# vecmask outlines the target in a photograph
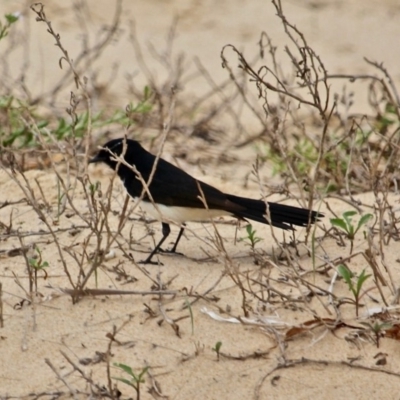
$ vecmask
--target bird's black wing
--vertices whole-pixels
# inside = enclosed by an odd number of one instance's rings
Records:
[[[159,159],[155,173],[149,187],[150,192],[153,198],[154,202],[161,204],[180,207],[205,208],[200,196],[199,184],[206,200],[207,206],[211,209],[222,209],[231,212],[235,212],[244,208],[230,201],[224,193],[208,184],[197,180],[184,171],[163,159]],[[147,152],[138,154],[134,162],[143,179],[147,182],[150,176],[155,160],[155,156]],[[134,197],[140,196],[143,186],[131,170],[127,170],[126,166],[120,175],[129,194]],[[149,199],[146,194],[143,199]]]

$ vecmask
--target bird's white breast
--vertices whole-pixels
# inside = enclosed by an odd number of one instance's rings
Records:
[[[186,222],[191,221],[201,221],[208,220],[214,217],[233,215],[227,211],[221,210],[207,210],[207,209],[171,206],[167,206],[162,204],[157,204],[158,211],[151,202],[141,201],[139,207],[148,214],[154,218],[166,222],[174,222],[180,225]],[[134,198],[135,203],[139,198]]]

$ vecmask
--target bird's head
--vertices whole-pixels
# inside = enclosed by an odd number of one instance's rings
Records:
[[[115,139],[108,142],[104,145],[94,157],[89,160],[89,163],[96,163],[103,162],[115,170],[118,163],[115,158],[124,155],[124,159],[126,154],[129,152],[129,148],[134,141],[127,139],[121,138],[119,139]]]

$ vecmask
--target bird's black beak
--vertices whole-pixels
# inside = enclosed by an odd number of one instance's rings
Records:
[[[99,155],[98,153],[97,155],[92,158],[88,161],[89,165],[91,163],[97,163],[103,161],[103,160]]]

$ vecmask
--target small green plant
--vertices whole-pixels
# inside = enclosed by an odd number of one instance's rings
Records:
[[[102,112],[98,112],[94,114],[90,114],[87,110],[76,116],[75,120],[71,122],[63,118],[58,118],[57,125],[52,131],[52,135],[56,137],[57,140],[63,140],[72,137],[83,137],[87,131],[89,123],[94,128],[99,128],[110,125],[115,123],[123,125],[127,125],[128,121],[123,110],[116,110],[111,117],[104,117]]]
[[[128,366],[124,364],[118,363],[114,363],[114,366],[118,368],[129,376],[129,379],[118,377],[113,377],[113,379],[117,380],[126,384],[129,386],[134,388],[136,392],[136,400],[140,400],[140,390],[141,384],[145,382],[144,377],[143,379],[144,375],[148,372],[149,367],[144,367],[139,374],[135,374],[130,366]]]
[[[287,166],[282,157],[277,151],[277,150],[271,147],[271,145],[262,143],[264,144],[257,146],[257,152],[259,155],[260,160],[272,164],[272,176],[275,176],[287,171]]]
[[[34,277],[33,280],[35,287],[36,292],[37,290],[37,275],[39,271],[43,271],[44,275],[45,275],[44,279],[47,279],[47,274],[45,270],[49,265],[48,261],[43,261],[41,251],[38,246],[34,245],[34,250],[38,254],[34,256],[36,257],[28,258],[29,267],[30,266],[34,273]]]
[[[222,346],[222,342],[220,341],[218,341],[212,349],[212,351],[215,351],[217,355],[217,361],[221,360],[220,359],[220,350]]]
[[[33,133],[33,130],[28,127],[24,121],[24,113],[28,113],[36,121],[35,123],[44,138],[51,143],[54,139],[59,140],[63,140],[74,137],[82,138],[87,131],[89,124],[94,128],[99,128],[113,124],[127,125],[128,120],[123,110],[117,110],[110,118],[105,118],[101,112],[92,115],[86,111],[80,114],[72,121],[61,117],[55,121],[51,121],[37,114],[34,107],[29,106],[22,101],[11,96],[0,96],[0,113],[4,115],[4,118],[7,123],[0,127],[0,144],[5,147],[13,146],[22,148],[29,147],[34,147],[38,145],[37,138]]]
[[[318,152],[313,142],[307,138],[299,138],[293,149],[290,153],[292,158],[297,157],[298,159],[296,165],[300,174],[305,174],[310,170],[310,165],[314,165],[317,161],[318,157]]]
[[[0,114],[4,123],[0,125],[0,145],[6,147],[13,145],[15,142],[21,147],[26,147],[34,138],[32,131],[25,124],[22,117],[26,111],[33,114],[32,107],[30,107],[23,101],[11,96],[0,96]],[[40,129],[47,125],[47,121],[40,121],[36,115],[33,115],[37,125]]]
[[[94,196],[96,192],[98,192],[101,186],[100,182],[98,181],[94,182],[96,183],[90,183],[89,187],[89,191],[92,198]]]
[[[353,248],[353,244],[355,236],[362,226],[366,225],[369,220],[372,219],[373,215],[369,213],[362,216],[359,220],[357,226],[353,225],[352,217],[358,213],[355,211],[347,211],[342,214],[342,218],[334,218],[330,219],[332,226],[336,227],[343,231],[347,234],[347,238],[350,240],[351,244],[350,250],[350,254],[352,254]]]
[[[0,40],[4,39],[8,34],[10,28],[12,24],[19,20],[19,16],[16,14],[5,14],[5,18],[6,22],[4,23],[3,24],[0,20]]]
[[[366,275],[365,268],[357,278],[354,273],[345,265],[342,264],[338,266],[338,272],[343,279],[344,279],[353,295],[356,308],[356,315],[358,318],[359,312],[359,300],[360,302],[362,288],[367,279],[371,276],[370,274]],[[355,277],[355,283],[352,281]]]
[[[379,348],[380,344],[380,340],[383,336],[384,338],[385,330],[389,329],[393,327],[392,324],[384,322],[376,321],[373,324],[368,322],[361,322],[361,324],[365,326],[371,330],[374,336],[376,346]]]
[[[246,244],[250,246],[253,251],[255,249],[255,245],[259,242],[262,241],[262,238],[256,236],[256,230],[254,230],[251,224],[250,224],[246,226],[247,237],[242,238],[241,240],[246,241],[248,242]]]
[[[135,121],[139,115],[149,114],[152,110],[151,97],[151,90],[147,86],[144,88],[143,99],[137,104],[130,103],[125,110],[121,109],[117,110],[110,116],[105,116],[103,112],[91,113],[88,110],[78,114],[73,114],[73,118],[68,118],[48,119],[38,114],[35,107],[31,106],[24,101],[13,96],[0,96],[0,114],[3,118],[4,122],[0,127],[0,145],[6,147],[12,146],[17,148],[34,147],[39,145],[33,129],[26,125],[26,115],[29,115],[35,122],[35,124],[44,139],[51,143],[55,140],[63,140],[71,138],[83,138],[89,127],[93,129],[117,124],[125,126]],[[0,35],[2,26],[0,22]]]
[[[134,105],[133,103],[129,103],[129,104],[126,108],[126,115],[129,120],[135,120],[134,116],[137,114],[149,114],[153,107],[150,101],[149,101],[152,95],[152,94],[151,90],[149,86],[145,86],[144,88],[142,100],[137,103],[139,104]]]
[[[398,117],[397,106],[389,102],[387,102],[383,113],[377,115],[376,124],[377,129],[378,129],[381,134],[386,134],[389,128],[393,125],[397,127],[399,126],[400,122]]]

